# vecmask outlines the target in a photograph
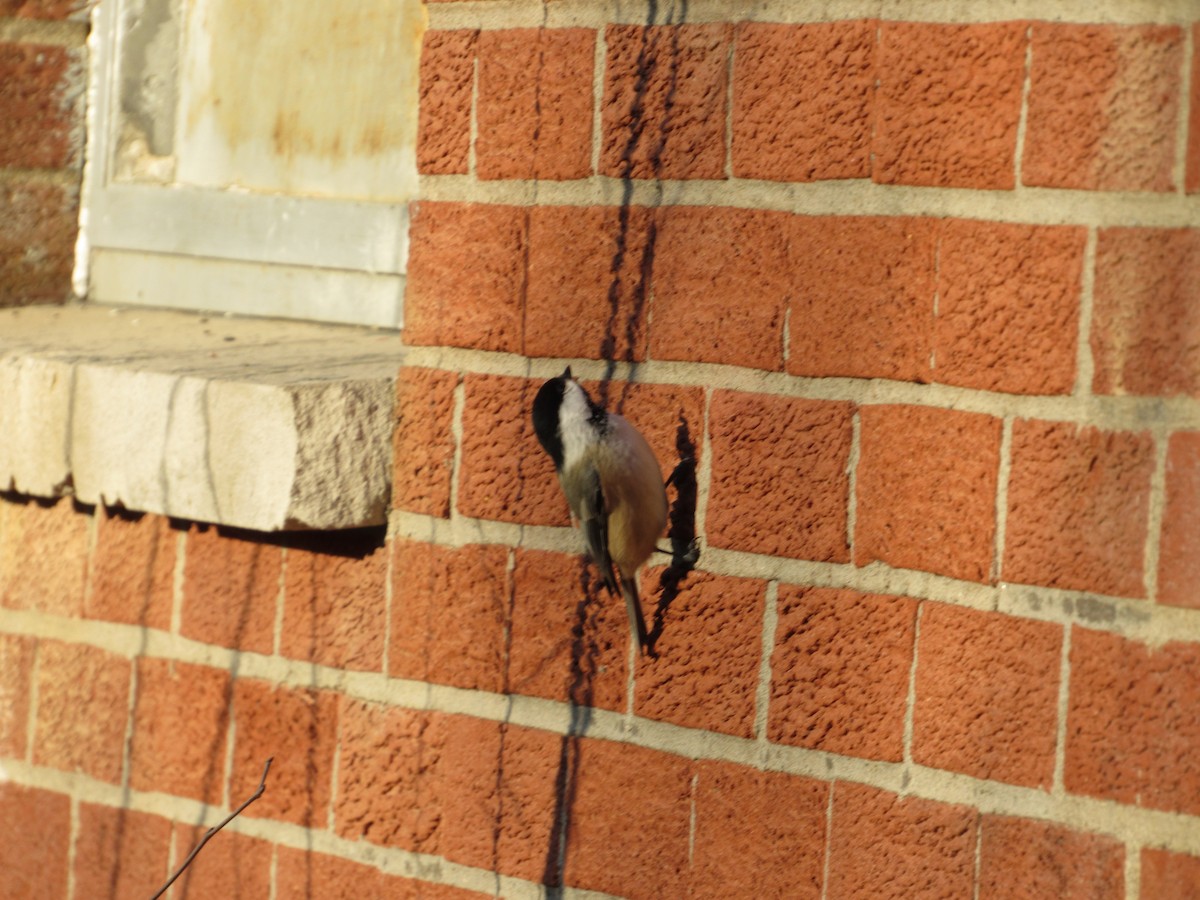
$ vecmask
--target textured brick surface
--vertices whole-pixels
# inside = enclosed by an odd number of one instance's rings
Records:
[[[778,597],[775,647],[771,657],[771,687],[767,737],[773,741],[857,757],[897,761],[903,758],[904,726],[916,620],[916,602],[906,598],[861,594],[855,591],[780,585]]]
[[[73,873],[75,884],[75,896],[94,898],[108,897],[119,898],[149,897],[166,881],[170,873],[168,868],[171,825],[169,820],[147,813],[80,802],[78,834],[75,842]]]
[[[706,761],[696,765],[695,819],[690,898],[720,900],[758,900],[763,897],[820,898],[822,886],[829,784],[775,772],[765,772],[724,762]]]
[[[43,641],[38,648],[37,713],[34,741],[33,763],[72,772],[79,771],[101,780],[116,784],[121,778],[129,701],[130,662],[103,650],[82,645]]]
[[[874,377],[923,382],[930,380],[930,332],[935,286],[936,224],[929,220],[897,217],[820,217],[794,216],[790,222],[792,276],[787,371],[794,375],[819,376]]]
[[[790,291],[787,227],[792,217],[785,213],[757,210],[723,209],[716,211],[707,207],[672,207],[659,212],[660,228],[654,251],[653,316],[649,334],[649,351],[653,358],[733,364],[772,370],[783,369],[783,322]]]
[[[279,547],[262,542],[261,536],[250,532],[229,531],[208,526],[190,529],[186,540],[181,627],[182,635],[207,643],[265,654],[273,652],[276,614],[280,592],[282,553]]]
[[[309,827],[324,828],[327,823],[334,753],[337,737],[337,698],[332,692],[276,687],[255,679],[241,679],[234,684],[233,715],[235,738],[230,785],[230,802],[237,805],[257,789],[267,758],[274,759],[268,775],[268,789],[243,815],[277,819]]]
[[[595,31],[581,28],[487,30],[478,37],[479,58],[476,155],[478,176],[482,179],[514,178],[560,180],[586,177],[591,173]]]
[[[579,743],[577,777],[571,806],[565,861],[565,883],[638,900],[685,896],[688,863],[692,772],[687,759],[639,747],[598,740],[586,740]]]
[[[827,897],[872,899],[911,897],[955,899],[972,896],[975,857],[977,812],[966,806],[944,804],[916,797],[900,798],[893,794],[853,783],[837,782],[834,786],[833,817],[829,851]]]
[[[710,432],[713,440],[712,485],[707,514],[708,539],[714,546],[796,558],[841,562],[849,561],[846,533],[849,482],[846,470],[850,451],[852,407],[846,403],[815,401],[717,390],[710,406]]]
[[[666,595],[660,581],[662,569],[643,585],[643,607],[649,629],[656,631],[661,620],[661,633],[653,645],[658,658],[642,656],[638,664],[634,714],[681,725],[753,738],[755,697],[760,661],[765,581],[691,573],[674,592]]]
[[[413,345],[444,345],[497,351],[520,352],[523,339],[523,302],[527,211],[514,206],[423,202],[413,205],[406,289],[404,340]]]
[[[1158,602],[1171,605],[1200,608],[1200,431],[1173,434],[1169,441],[1166,467],[1165,502],[1159,551],[1158,588]]]
[[[266,841],[224,829],[210,840],[175,884],[175,895],[190,900],[268,900],[271,896],[271,869],[274,847]],[[202,837],[206,828],[177,823],[174,829],[177,854],[180,860]]]
[[[37,501],[0,499],[0,605],[17,609],[35,610],[63,616],[78,617],[82,610],[87,564],[89,517],[79,512],[68,499],[50,505]]]
[[[28,720],[36,643],[34,638],[5,634],[0,636],[0,755],[24,760],[28,743]]]
[[[1108,26],[1037,22],[1032,24],[1032,58],[1025,143],[1022,159],[1022,181],[1030,185],[1099,190],[1172,190],[1183,44],[1182,29],[1172,26]]]
[[[1094,389],[1097,393],[1200,397],[1200,267],[1200,229],[1111,228],[1099,231],[1096,253],[1095,295],[1091,342],[1095,363]]]
[[[282,898],[320,898],[324,900],[359,900],[363,898],[388,898],[392,900],[483,900],[487,895],[459,888],[388,875],[371,866],[323,854],[279,846],[276,850],[277,863],[276,896]]]
[[[1186,150],[1186,190],[1190,193],[1200,192],[1200,54],[1193,53],[1190,82],[1190,92],[1188,134]],[[1192,25],[1192,46],[1200,45],[1200,22]]]
[[[78,227],[79,201],[77,190],[54,185],[7,180],[0,183],[0,307],[34,303],[63,303],[72,296],[71,278],[74,261],[74,248]]]
[[[990,576],[994,539],[995,505],[1001,431],[1000,421],[987,415],[923,407],[882,405],[861,407],[861,434],[856,486],[857,512],[855,542],[855,564],[862,565],[878,560],[903,568],[917,569],[975,581],[986,581]]]
[[[1068,791],[1149,807],[1200,815],[1200,762],[1193,751],[1200,739],[1200,721],[1194,713],[1200,703],[1200,646],[1171,642],[1156,650],[1113,634],[1076,628],[1072,632],[1070,659],[1071,674],[1066,739],[1064,782]]]
[[[472,30],[430,31],[425,33],[422,43],[420,67],[420,90],[417,159],[418,170],[423,174],[467,174],[469,161],[471,108],[475,77],[475,48],[478,32]]]
[[[27,168],[56,168],[78,165],[82,159],[82,94],[85,77],[80,51],[52,45],[0,43],[0,119],[7,123],[0,135],[0,165]]]
[[[85,616],[164,630],[169,629],[173,599],[176,555],[179,533],[164,517],[152,515],[130,515],[99,507],[96,516],[97,537],[92,557],[89,588],[83,606]]]
[[[598,207],[542,206],[530,210],[528,278],[525,318],[525,353],[530,356],[636,359],[645,358],[650,268],[654,260],[657,237],[651,212],[641,207]]]
[[[1159,897],[1177,900],[1200,900],[1200,857],[1188,856],[1157,849],[1146,848],[1141,851],[1141,898]]]
[[[722,23],[697,25],[659,26],[609,25],[605,31],[606,52],[601,113],[602,124],[600,174],[618,177],[679,179],[696,178],[723,178],[725,169],[725,134],[730,28]]]
[[[875,75],[874,64],[875,23],[871,20],[797,25],[745,23],[737,27],[733,82],[732,169],[735,177],[804,182],[825,179],[869,177],[870,171],[869,148]]]
[[[68,857],[71,829],[70,800],[67,796],[35,788],[22,787],[10,782],[0,781],[0,870],[3,874],[3,885],[6,896],[23,900],[60,900],[67,895]]]
[[[511,590],[507,571],[508,551],[502,546],[472,545],[455,550],[412,541],[396,540],[394,547],[392,605],[388,671],[391,676],[453,685],[457,687],[498,692],[504,689],[507,629]]]
[[[228,673],[215,668],[156,659],[138,659],[136,671],[137,686],[130,768],[130,785],[135,790],[159,791],[212,803],[222,803],[223,796],[230,689]]]
[[[469,375],[465,377],[465,395],[459,480],[458,511],[467,516],[540,525],[566,525],[569,521],[568,509],[550,459],[537,442],[530,419],[531,406],[542,382],[501,376]]]
[[[394,477],[392,490],[394,506],[407,511],[449,518],[455,442],[453,432],[454,393],[458,380],[457,373],[406,366],[397,375],[397,400],[393,450]]]
[[[874,178],[877,182],[1010,190],[1014,185],[1014,161],[1025,61],[1025,23],[1011,22],[966,25],[888,22],[881,24],[877,61],[879,80],[873,142]]]
[[[0,16],[23,18],[48,19],[64,19],[70,17],[86,17],[88,6],[84,0],[0,0]]]
[[[1048,789],[1053,781],[1062,629],[1059,625],[930,602],[923,605],[917,654],[916,699],[913,720],[912,751],[914,761],[937,768],[963,772],[977,777]]]
[[[281,651],[286,656],[341,668],[382,672],[384,636],[386,628],[386,589],[388,548],[378,544],[378,535],[373,531],[360,536],[347,535],[342,546],[333,539],[321,542],[325,552],[289,549],[284,581],[285,596]]]
[[[587,566],[582,556],[518,549],[515,554],[507,691],[562,701],[572,699],[586,706],[619,711],[625,710],[630,630],[622,598],[609,596],[599,587],[595,570]],[[585,584],[595,585],[590,596],[585,589]]]
[[[1154,464],[1152,441],[1147,433],[1105,432],[1095,428],[1032,420],[1019,420],[1014,423],[1003,570],[1003,580],[1136,597],[1145,596],[1142,577],[1150,479]]]
[[[1086,234],[1084,228],[1044,227],[950,219],[943,225],[938,256],[938,304],[933,333],[934,381],[971,388],[1027,394],[1066,394],[1074,387],[1080,292]]]
[[[1074,832],[1052,824],[1029,819],[990,815],[982,817],[978,900],[998,900],[1015,897],[1042,897],[1066,900],[1121,900],[1125,897],[1124,878],[1124,846],[1110,837]],[[1152,893],[1149,897],[1168,896]]]

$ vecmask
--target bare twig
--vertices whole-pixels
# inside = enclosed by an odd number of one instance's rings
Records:
[[[182,863],[165,883],[152,895],[151,900],[156,900],[163,895],[191,863],[199,852],[212,837],[256,800],[264,793],[266,779],[273,760],[273,756],[266,761],[259,784],[253,794],[234,810],[221,822],[207,830]]]

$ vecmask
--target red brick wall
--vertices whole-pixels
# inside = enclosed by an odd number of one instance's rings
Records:
[[[720,21],[727,5],[705,4],[687,25],[610,19],[603,4],[432,4],[422,64],[421,201],[414,214],[406,316],[411,365],[398,378],[394,509],[387,534],[273,538],[5,496],[0,510],[0,870],[21,896],[144,896],[188,850],[196,822],[239,803],[274,756],[265,796],[203,852],[178,896],[535,896],[537,884],[562,884],[620,897],[1200,898],[1200,94],[1200,24],[1131,20],[1116,1],[1096,7],[1104,23],[999,21],[978,5],[979,21],[802,21],[801,4],[769,7],[789,21]],[[591,592],[553,475],[527,421],[532,393],[567,362],[644,430],[666,470],[693,454],[696,481],[671,490],[704,543],[699,569],[679,582],[658,564],[642,577],[646,608],[660,633],[657,658],[631,660],[624,610]]]
[[[71,297],[71,276],[79,210],[79,192],[84,143],[84,91],[86,83],[86,4],[79,0],[0,0],[0,307],[63,302]]]

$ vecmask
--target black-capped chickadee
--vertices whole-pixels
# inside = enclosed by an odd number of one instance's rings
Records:
[[[645,438],[624,418],[598,406],[572,376],[569,366],[561,375],[544,383],[533,402],[532,419],[539,442],[553,460],[574,521],[580,524],[589,556],[597,565],[611,595],[618,590],[612,571],[615,563],[638,653],[646,645],[647,631],[638,596],[636,573],[654,551],[667,521],[668,503],[659,465]]]

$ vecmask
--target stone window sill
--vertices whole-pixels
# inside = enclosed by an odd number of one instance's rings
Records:
[[[0,311],[0,487],[39,498],[72,495],[81,501],[267,532],[303,529],[344,529],[385,523],[391,490],[394,381],[404,356],[398,334],[363,328],[84,304],[71,307],[36,307]]]

